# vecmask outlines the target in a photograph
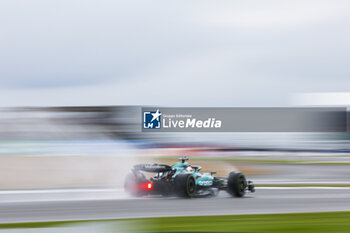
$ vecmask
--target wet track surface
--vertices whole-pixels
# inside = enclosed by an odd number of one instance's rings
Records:
[[[214,198],[200,198],[186,199],[168,198],[150,197],[133,199],[97,200],[46,201],[26,202],[14,202],[0,203],[0,223],[19,222],[44,221],[78,220],[89,219],[109,219],[126,218],[147,217],[170,216],[213,215],[236,214],[280,213],[303,212],[332,211],[350,211],[350,188],[259,188],[256,193],[250,194],[243,198],[232,198],[223,193]]]

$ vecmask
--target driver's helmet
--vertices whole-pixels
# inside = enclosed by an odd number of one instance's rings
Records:
[[[193,172],[193,168],[190,166],[189,165],[186,169],[187,172]]]

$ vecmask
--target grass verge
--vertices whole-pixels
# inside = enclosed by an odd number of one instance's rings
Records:
[[[173,217],[151,218],[135,219],[113,220],[80,221],[60,222],[24,223],[0,224],[0,228],[31,228],[54,227],[64,226],[68,224],[81,224],[95,222],[122,223],[130,226],[128,231],[135,232],[232,232],[264,232],[268,233],[275,232],[284,232],[289,233],[293,232],[306,233],[314,232],[321,233],[335,233],[350,232],[350,212],[325,212],[321,213],[306,213],[284,214],[269,214],[247,215],[202,216],[186,217]],[[117,227],[116,232],[121,231]]]

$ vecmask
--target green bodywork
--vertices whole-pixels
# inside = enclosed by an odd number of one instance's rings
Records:
[[[192,174],[195,179],[196,186],[207,187],[212,187],[215,183],[219,181],[219,179],[213,176],[209,173],[200,173],[201,167],[199,166],[191,166],[192,168],[193,169],[192,172],[189,172],[185,169],[189,166],[190,166],[187,162],[179,162],[172,166],[172,170],[173,168],[175,171],[175,173],[173,177],[176,177],[177,174],[184,173],[188,173]],[[164,173],[163,176],[166,176],[167,174],[168,173]]]

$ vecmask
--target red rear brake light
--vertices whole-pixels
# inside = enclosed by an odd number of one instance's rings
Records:
[[[152,190],[153,188],[153,183],[151,182],[147,182],[139,184],[139,189],[144,190]]]

